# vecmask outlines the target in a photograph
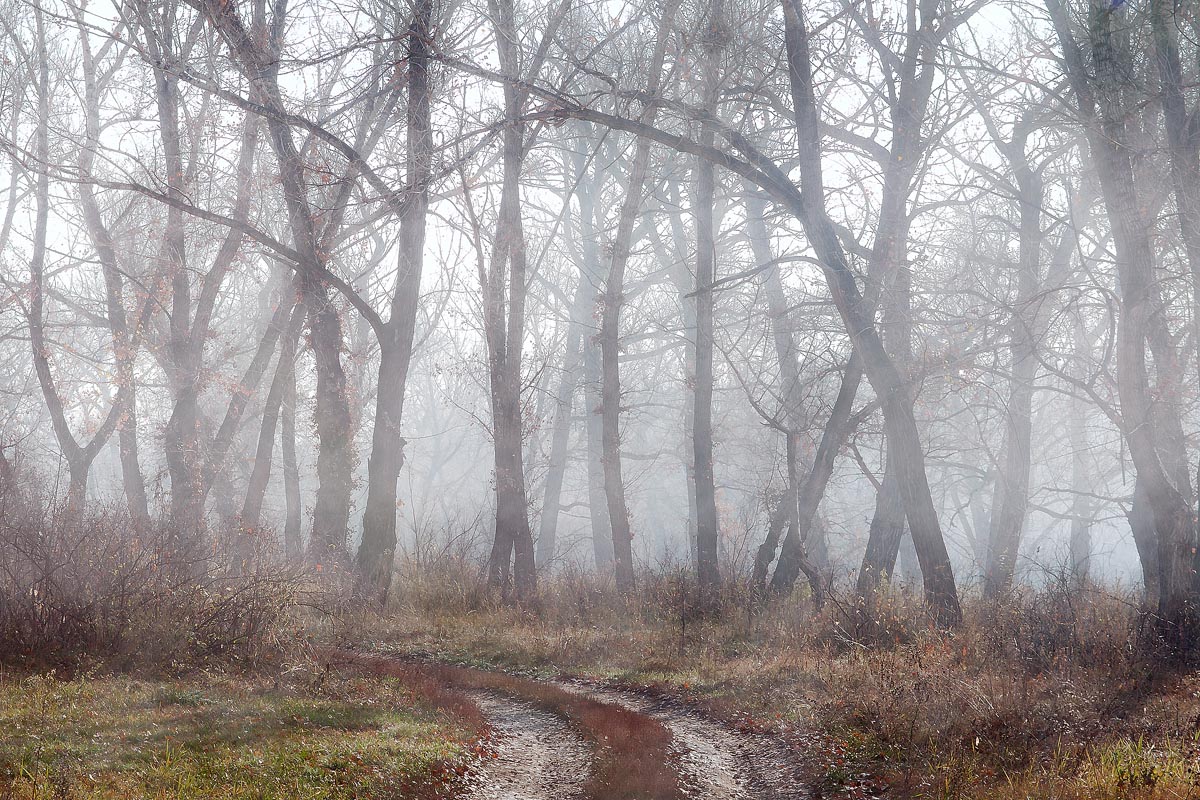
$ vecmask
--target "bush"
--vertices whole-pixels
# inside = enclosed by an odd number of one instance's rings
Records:
[[[284,627],[299,591],[299,573],[265,554],[251,556],[215,545],[188,557],[187,564],[169,556],[165,526],[137,527],[125,513],[103,510],[75,513],[38,498],[8,492],[0,501],[0,662],[21,667],[57,667],[68,671],[95,665],[121,669],[170,671],[215,660],[256,663],[280,653]],[[231,537],[213,536],[212,541],[229,541]]]

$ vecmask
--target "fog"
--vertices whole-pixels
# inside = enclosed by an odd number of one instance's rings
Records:
[[[464,559],[484,584],[521,598],[562,570],[597,571],[627,588],[646,570],[695,569],[702,587],[742,582],[782,592],[851,584],[868,597],[884,579],[923,588],[930,605],[953,618],[960,594],[1068,581],[1145,588],[1163,613],[1195,593],[1200,202],[1194,21],[1145,2],[851,2],[414,0],[83,2],[0,0],[0,436],[7,494],[22,485],[58,507],[128,514],[131,525],[159,526],[180,552],[243,536],[312,566],[343,568],[386,599],[399,564]]]

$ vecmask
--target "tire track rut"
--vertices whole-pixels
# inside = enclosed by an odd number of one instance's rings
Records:
[[[487,692],[472,692],[468,694],[481,709],[498,735],[495,740],[496,758],[483,760],[467,779],[466,800],[571,800],[581,796],[590,773],[593,751],[570,726],[555,715],[538,709],[532,704]]]

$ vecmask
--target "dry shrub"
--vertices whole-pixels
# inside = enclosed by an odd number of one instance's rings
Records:
[[[0,661],[22,667],[57,667],[70,671],[91,666],[152,671],[169,671],[219,660],[247,664],[260,663],[282,652],[287,621],[299,588],[299,573],[266,556],[209,547],[186,558],[168,557],[170,536],[164,526],[138,527],[123,512],[100,510],[76,513],[32,495],[7,492],[0,502]],[[212,542],[229,538],[209,535]]]

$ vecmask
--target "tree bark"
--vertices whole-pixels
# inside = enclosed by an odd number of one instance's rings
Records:
[[[379,605],[385,605],[390,590],[397,539],[397,483],[404,459],[404,441],[400,435],[407,378],[412,358],[422,269],[433,155],[429,63],[433,34],[433,0],[417,0],[408,37],[407,174],[409,196],[400,219],[399,264],[389,319],[380,340],[380,360],[371,453],[368,460],[368,492],[363,522],[363,537],[357,556],[360,579]]]

